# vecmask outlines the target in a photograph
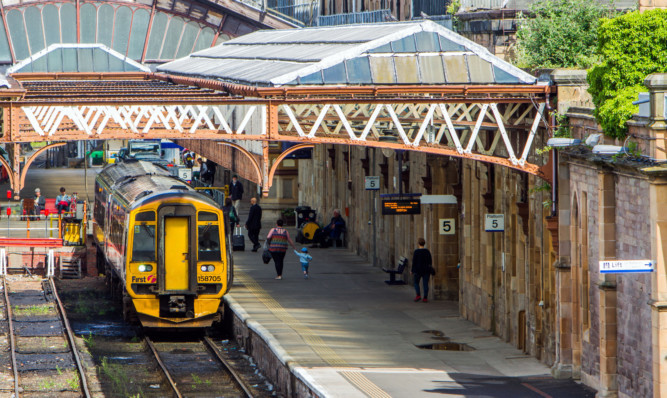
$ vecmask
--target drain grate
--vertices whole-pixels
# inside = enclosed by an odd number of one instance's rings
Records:
[[[468,345],[463,343],[449,342],[444,342],[442,343],[437,343],[429,344],[417,345],[418,348],[423,349],[435,350],[456,351],[474,351],[474,348]]]

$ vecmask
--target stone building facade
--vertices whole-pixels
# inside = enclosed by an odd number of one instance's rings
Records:
[[[578,377],[586,384],[598,390],[598,396],[639,397],[667,397],[666,377],[667,331],[664,301],[666,296],[664,251],[666,244],[664,236],[667,168],[663,167],[665,142],[664,101],[666,88],[664,75],[650,76],[645,83],[651,90],[650,113],[638,115],[631,121],[628,141],[636,142],[643,156],[612,155],[594,155],[587,146],[559,150],[558,206],[559,222],[559,252],[556,264],[557,322],[557,360],[553,368],[556,375]],[[568,116],[572,137],[584,140],[592,134],[601,133],[592,115],[592,109],[579,106],[563,107]],[[600,273],[599,262],[603,260],[636,260],[647,259],[654,261],[655,271],[651,273]],[[569,105],[586,103],[588,99],[568,97],[568,93],[583,93],[572,88],[577,79],[565,78],[561,70],[558,101]],[[602,136],[599,144],[627,145],[626,141],[615,141]]]

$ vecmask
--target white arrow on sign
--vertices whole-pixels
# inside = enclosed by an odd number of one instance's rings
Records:
[[[617,273],[640,272],[653,272],[653,262],[650,260],[604,260],[599,262],[600,273]]]

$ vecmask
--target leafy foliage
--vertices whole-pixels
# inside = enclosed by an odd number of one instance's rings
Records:
[[[657,9],[640,13],[636,11],[611,19],[603,20],[598,29],[598,45],[597,52],[603,61],[588,71],[589,91],[596,106],[595,116],[607,135],[614,137],[624,137],[627,132],[626,122],[638,108],[630,103],[637,99],[637,93],[647,90],[643,86],[643,81],[649,74],[667,72],[667,10]]]
[[[534,18],[522,17],[517,35],[517,48],[516,61],[521,67],[536,68],[574,67],[587,68],[597,62],[597,57],[595,53],[597,38],[597,28],[601,18],[614,16],[615,12],[612,6],[599,4],[599,2],[587,0],[539,0],[531,5],[530,11],[534,14]]]
[[[606,135],[613,137],[621,138],[625,136],[627,129],[626,122],[639,110],[637,105],[633,105],[632,101],[636,101],[638,97],[638,93],[648,91],[643,85],[636,85],[624,88],[618,92],[616,96],[605,101],[596,107],[595,112],[596,117],[603,129]]]

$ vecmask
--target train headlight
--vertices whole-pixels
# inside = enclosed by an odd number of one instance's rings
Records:
[[[214,265],[208,265],[208,272],[213,272],[215,269]]]
[[[213,272],[215,269],[215,267],[216,266],[208,264],[210,265],[201,265],[200,269],[201,269],[202,272]]]
[[[138,268],[139,272],[149,272],[153,269],[151,265],[147,264],[140,264]]]

